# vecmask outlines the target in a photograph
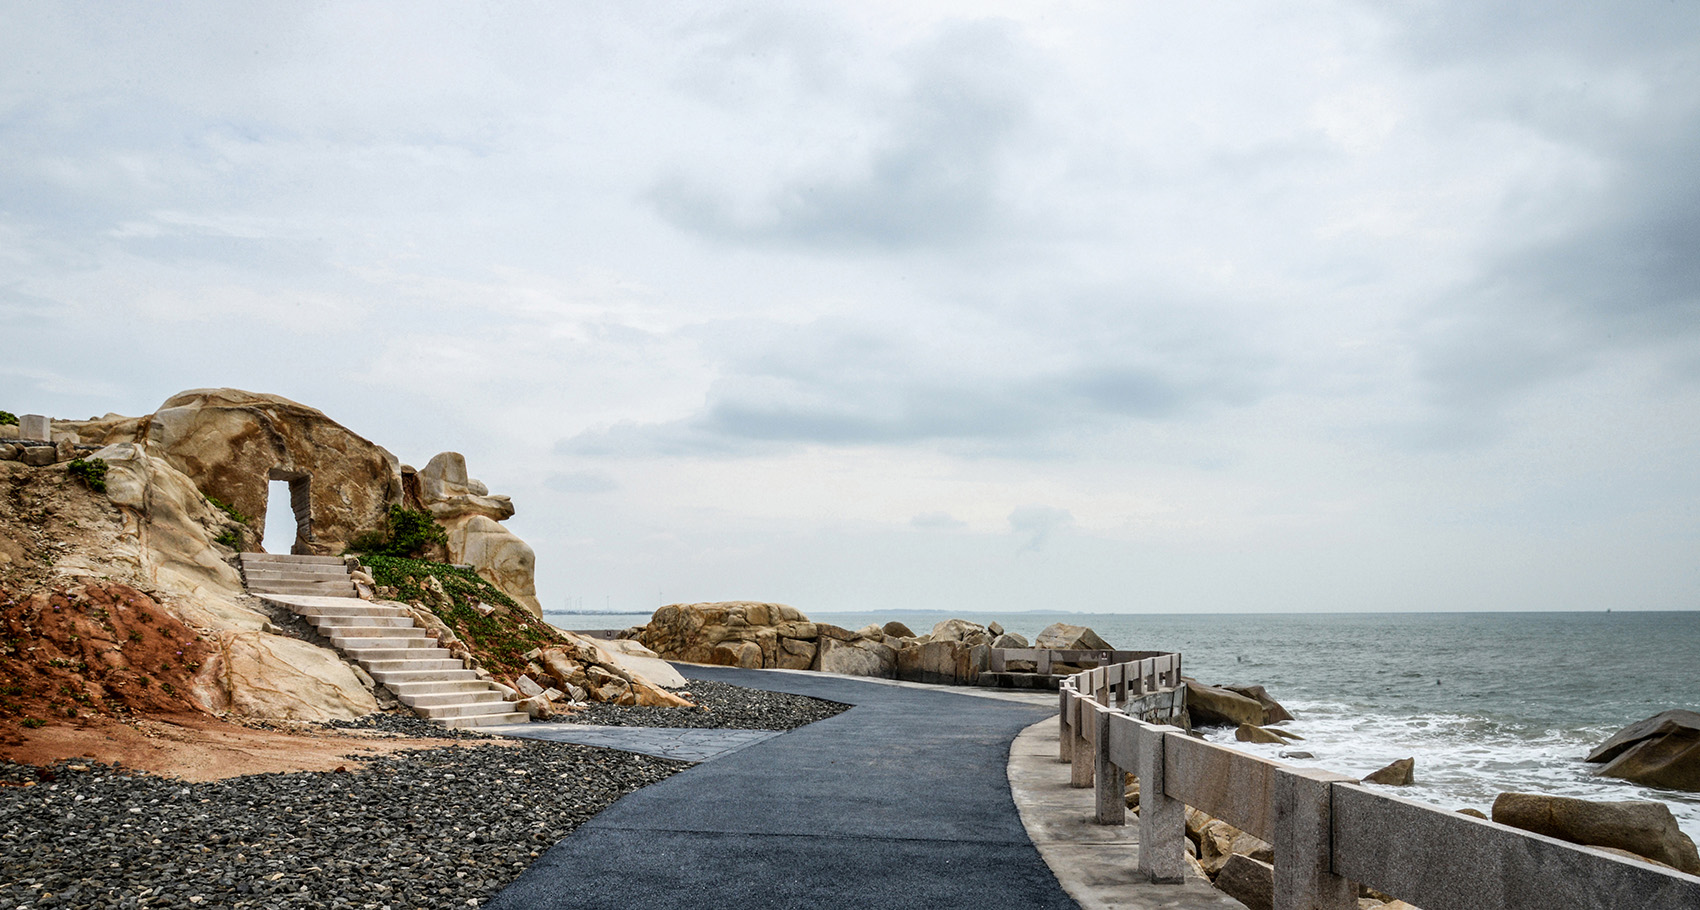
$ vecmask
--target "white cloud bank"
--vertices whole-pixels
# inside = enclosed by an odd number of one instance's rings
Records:
[[[1700,71],[1700,14],[1693,5],[1321,3],[1280,7],[1135,5],[579,6],[369,4],[251,7],[3,4],[0,78],[0,409],[71,416],[144,412],[179,389],[220,384],[285,394],[318,407],[417,464],[448,447],[520,506],[512,525],[537,548],[542,599],[649,609],[659,589],[670,599],[765,598],[828,609],[1334,610],[1700,608]]]

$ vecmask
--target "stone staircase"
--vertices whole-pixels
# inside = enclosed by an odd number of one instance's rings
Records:
[[[513,711],[500,690],[465,667],[417,625],[406,608],[358,599],[350,571],[353,566],[342,558],[243,553],[240,564],[250,593],[304,617],[343,654],[357,662],[368,674],[391,691],[399,701],[427,719],[448,727],[470,727],[529,722],[528,714]]]

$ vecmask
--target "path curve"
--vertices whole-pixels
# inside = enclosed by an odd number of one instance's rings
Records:
[[[680,666],[685,676],[854,704],[852,710],[718,758],[627,796],[558,843],[487,906],[499,910],[570,907],[574,910],[817,908],[821,910],[922,907],[932,910],[1077,910],[1027,836],[1011,796],[1006,773],[1011,742],[1020,731],[1055,709],[965,695],[946,689],[903,687],[823,675]]]

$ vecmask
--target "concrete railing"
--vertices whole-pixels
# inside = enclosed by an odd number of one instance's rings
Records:
[[[1154,658],[1086,671],[1064,681],[1060,690],[1060,758],[1071,763],[1071,785],[1095,788],[1095,820],[1101,824],[1125,824],[1124,772],[1141,781],[1137,868],[1153,882],[1182,882],[1186,866],[1185,806],[1192,806],[1270,843],[1274,847],[1274,910],[1357,910],[1357,882],[1427,910],[1624,910],[1700,906],[1699,877],[1369,790],[1349,776],[1288,765],[1194,738],[1177,727],[1148,723],[1111,705],[1116,680],[1122,680],[1122,704],[1133,703],[1131,678],[1143,686],[1154,677],[1179,688],[1179,655],[1173,655],[1173,677],[1156,670]]]

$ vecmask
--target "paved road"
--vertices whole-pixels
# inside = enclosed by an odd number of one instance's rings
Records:
[[[844,714],[730,753],[627,796],[560,842],[487,906],[499,910],[538,908],[692,910],[924,908],[931,910],[1078,910],[1032,845],[1017,814],[1006,778],[1010,741],[1053,709],[957,694],[947,689],[916,689],[818,675],[681,667],[691,677],[819,697],[856,705]]]

